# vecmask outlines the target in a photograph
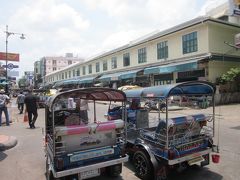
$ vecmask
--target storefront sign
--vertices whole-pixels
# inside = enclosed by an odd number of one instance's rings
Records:
[[[19,59],[19,54],[11,53],[7,53],[7,58],[6,57],[6,53],[4,52],[0,52],[0,60],[6,60],[6,59],[9,61],[17,61],[18,63]]]
[[[240,11],[239,7],[240,3],[240,0],[228,0],[229,8],[229,15],[236,16],[240,16]]]

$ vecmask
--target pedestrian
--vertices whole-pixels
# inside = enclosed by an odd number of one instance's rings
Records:
[[[26,96],[24,100],[24,102],[26,106],[25,112],[27,112],[29,123],[30,128],[35,128],[35,123],[38,116],[37,110],[38,106],[39,98],[30,91]]]
[[[80,116],[80,121],[85,124],[88,124],[88,113],[87,111],[89,110],[88,101],[84,99],[81,99],[78,101],[77,108],[79,110]]]
[[[2,123],[2,112],[4,112],[6,121],[6,125],[8,126],[10,125],[9,118],[8,110],[7,105],[10,101],[10,100],[9,96],[6,95],[4,90],[2,88],[0,91],[0,127]]]
[[[20,110],[19,114],[22,114],[24,109],[24,102],[25,96],[22,91],[21,91],[19,95],[17,97],[17,101],[19,112]]]

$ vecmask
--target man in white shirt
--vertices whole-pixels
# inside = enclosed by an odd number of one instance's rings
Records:
[[[81,122],[85,123],[83,124],[88,124],[88,112],[87,112],[89,109],[88,105],[88,101],[84,99],[80,99],[80,118]]]
[[[6,95],[4,90],[1,89],[0,92],[0,127],[2,123],[2,112],[4,112],[6,120],[6,125],[9,126],[10,124],[9,120],[9,116],[8,112],[7,105],[8,104],[10,99],[9,96]]]

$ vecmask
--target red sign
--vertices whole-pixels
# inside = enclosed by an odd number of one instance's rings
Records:
[[[19,54],[11,53],[7,53],[7,60],[10,61],[17,61],[18,63],[19,59]],[[0,60],[6,60],[6,53],[4,52],[0,52]]]

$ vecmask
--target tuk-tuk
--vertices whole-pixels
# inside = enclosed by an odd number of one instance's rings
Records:
[[[46,149],[46,176],[48,180],[57,179],[86,179],[98,176],[104,173],[113,176],[118,176],[122,170],[122,163],[128,161],[128,155],[125,154],[124,147],[126,142],[124,129],[125,125],[125,120],[124,111],[121,119],[117,119],[111,122],[104,119],[104,113],[102,113],[100,104],[111,101],[118,102],[124,110],[126,103],[126,95],[121,91],[108,88],[88,88],[84,89],[75,89],[56,94],[55,96],[50,97],[45,108],[46,123],[45,133]],[[84,107],[88,108],[82,109],[82,102],[86,102]]]
[[[209,82],[201,81],[193,81],[174,84],[164,85],[124,91],[130,104],[127,110],[127,139],[126,150],[133,162],[137,176],[142,179],[166,179],[171,170],[176,169],[180,171],[194,164],[198,164],[202,166],[208,165],[210,161],[210,157],[209,156],[211,152],[218,152],[218,146],[214,145],[213,139],[215,132],[215,106],[214,102],[215,86]],[[212,109],[212,113],[208,114],[202,112],[203,110],[201,107],[197,108],[195,102],[188,101],[187,107],[183,107],[182,98],[191,99],[196,96],[199,97],[201,96],[209,100],[208,104]],[[144,107],[145,102],[150,100],[158,102],[158,110],[154,111]],[[115,119],[113,117],[118,117],[119,112],[114,113],[111,109],[108,114],[111,117],[108,119]],[[164,104],[165,109],[164,111],[160,110],[161,104]],[[136,107],[133,110],[130,106]]]

